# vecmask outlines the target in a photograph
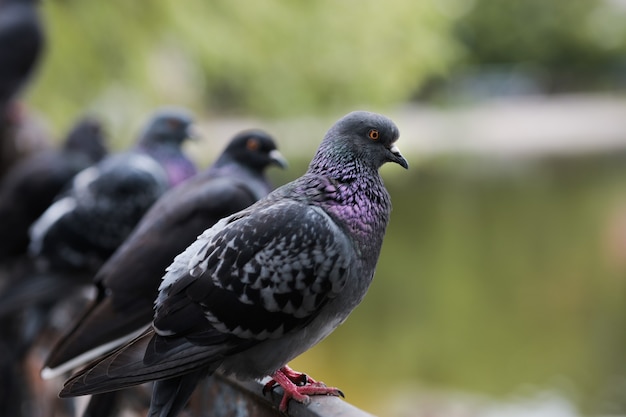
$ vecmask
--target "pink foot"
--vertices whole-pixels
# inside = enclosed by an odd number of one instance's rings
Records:
[[[280,412],[287,412],[288,402],[291,398],[301,403],[306,404],[310,403],[310,399],[309,395],[328,395],[344,397],[344,394],[338,389],[334,387],[328,387],[323,383],[315,380],[302,373],[295,371],[288,366],[284,366],[273,374],[271,380],[263,387],[263,393],[266,393],[278,385],[283,388],[284,394],[279,406]]]

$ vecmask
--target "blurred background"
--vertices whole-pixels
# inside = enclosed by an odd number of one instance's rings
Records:
[[[328,126],[348,111],[362,109],[385,113],[396,121],[401,131],[399,146],[412,165],[408,173],[393,165],[382,170],[395,207],[374,283],[366,299],[348,321],[324,342],[292,363],[293,367],[341,388],[354,405],[380,416],[593,416],[626,415],[626,3],[622,0],[360,0],[297,2],[281,0],[241,3],[221,0],[153,0],[148,2],[43,0],[40,5],[48,39],[46,51],[23,97],[28,109],[38,115],[56,138],[86,111],[104,119],[115,149],[125,149],[153,109],[166,103],[187,106],[197,114],[204,138],[185,149],[202,166],[208,165],[230,137],[242,128],[261,127],[274,134],[291,165],[287,172],[271,172],[276,186],[301,175]]]

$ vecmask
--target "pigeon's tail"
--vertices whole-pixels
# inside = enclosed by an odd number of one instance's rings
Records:
[[[118,392],[115,391],[92,396],[85,410],[82,415],[82,417],[105,417],[115,415],[117,415],[118,403]]]
[[[155,347],[151,340],[156,337],[151,327],[136,338],[125,345],[88,365],[69,379],[60,393],[59,397],[68,397],[109,392],[137,385],[151,381],[172,378],[197,371],[204,367],[206,374],[210,374],[219,366],[223,353],[220,347],[209,347],[192,345],[184,339],[175,340],[168,348],[167,355],[163,355],[162,360],[146,362],[145,357]]]
[[[64,335],[54,346],[47,359],[42,374],[43,379],[48,379],[80,367],[90,362],[104,354],[113,350],[144,332],[152,319],[152,308],[137,308],[130,313],[117,312],[110,297],[102,301],[96,300],[89,308],[71,330]]]
[[[199,381],[207,374],[206,370],[199,370],[188,374],[173,378],[156,381],[154,385],[149,413],[147,417],[176,417],[182,410],[188,401]]]

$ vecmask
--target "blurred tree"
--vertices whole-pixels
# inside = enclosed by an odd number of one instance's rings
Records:
[[[506,1],[492,0],[474,0],[472,8],[457,22],[455,32],[457,37],[466,48],[465,65],[483,67],[488,66],[521,65],[539,75],[548,91],[578,90],[592,88],[612,87],[624,71],[626,48],[626,27],[623,23],[626,16],[626,3],[622,0],[589,1],[585,0],[510,0]]]
[[[455,44],[449,36],[454,13],[446,13],[437,1],[416,2],[411,0],[380,2],[373,0],[294,2],[283,0],[269,0],[245,4],[221,0],[188,0],[184,2],[169,0],[156,0],[148,2],[89,2],[74,0],[43,1],[50,39],[50,47],[39,77],[31,92],[32,103],[50,116],[55,124],[69,119],[85,106],[107,111],[122,118],[156,103],[173,102],[218,113],[235,112],[269,116],[302,114],[365,105],[370,108],[404,100],[431,74],[444,72],[456,53]],[[445,8],[452,9],[462,2],[447,0]]]

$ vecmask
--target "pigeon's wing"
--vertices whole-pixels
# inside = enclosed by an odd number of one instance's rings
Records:
[[[172,378],[200,369],[215,370],[224,357],[246,349],[270,337],[274,338],[304,326],[313,319],[325,303],[343,288],[352,257],[351,242],[324,212],[318,208],[300,203],[283,201],[246,210],[223,220],[210,229],[173,262],[164,278],[157,301],[153,329],[104,358],[88,366],[71,378],[61,393],[63,397],[118,389],[156,379]]]
[[[218,332],[243,339],[263,340],[270,337],[277,337],[303,326],[316,316],[321,306],[340,292],[344,285],[352,254],[352,245],[349,239],[324,211],[315,206],[293,201],[266,202],[265,204],[223,220],[200,237],[170,268],[161,285],[161,291],[155,305],[154,326],[158,334],[185,337],[199,344],[212,344],[212,333]]]
[[[117,346],[148,326],[154,316],[153,303],[158,294],[158,288],[167,266],[171,264],[175,256],[185,250],[203,231],[212,226],[220,219],[249,206],[256,201],[250,190],[243,183],[226,179],[217,179],[209,181],[189,182],[169,191],[149,210],[133,233],[98,272],[96,279],[100,295],[76,324],[57,344],[46,361],[47,375],[57,373],[57,369],[67,370],[63,365],[71,361],[71,367],[84,363]]]
[[[121,307],[133,302],[138,298],[147,300],[152,305],[158,293],[158,288],[166,269],[173,261],[175,257],[193,243],[202,232],[211,227],[220,219],[246,208],[257,200],[247,186],[240,182],[223,178],[204,182],[184,184],[169,191],[149,210],[131,235],[99,273],[96,278],[115,300],[115,304]]]

